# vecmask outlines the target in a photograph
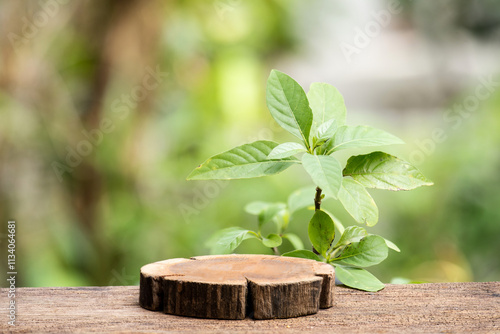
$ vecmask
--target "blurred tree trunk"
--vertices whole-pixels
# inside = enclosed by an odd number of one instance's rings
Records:
[[[36,112],[33,116],[45,122],[39,130],[43,135],[38,136],[47,140],[47,146],[52,146],[58,154],[58,161],[64,161],[66,146],[73,147],[84,139],[82,132],[99,128],[107,107],[106,98],[109,94],[109,88],[117,74],[128,79],[127,86],[132,87],[142,82],[146,67],[154,68],[157,63],[158,39],[161,31],[164,7],[160,1],[122,0],[92,0],[81,2],[73,2],[58,5],[57,12],[51,19],[60,20],[67,15],[68,19],[64,28],[74,31],[78,39],[73,41],[76,47],[86,46],[84,53],[87,59],[87,73],[69,74],[82,76],[76,79],[84,83],[82,96],[68,96],[75,107],[75,115],[69,115],[71,110],[64,110],[66,120],[62,120],[56,111],[64,93],[59,90],[60,86],[55,79],[60,73],[50,72],[53,68],[33,67],[33,71],[27,72],[19,69],[29,68],[31,62],[43,63],[45,55],[34,52],[50,29],[50,22],[17,51],[8,39],[3,39],[0,43],[2,50],[1,60],[0,87],[4,92],[10,92],[15,99],[24,103],[27,108]],[[70,172],[65,174],[61,184],[67,195],[64,200],[72,212],[74,220],[79,226],[78,230],[85,231],[86,237],[93,246],[92,250],[97,256],[82,253],[83,263],[68,265],[79,268],[82,276],[87,276],[90,284],[105,285],[110,282],[112,270],[121,263],[122,251],[113,247],[102,235],[102,218],[100,205],[106,189],[106,177],[101,166],[96,163],[95,148],[91,155],[83,157],[82,162]],[[18,2],[5,7],[11,9],[4,27],[5,35],[13,31],[23,36],[24,22],[21,18],[31,18],[42,8],[40,3]],[[148,107],[149,95],[133,109],[128,117],[132,119],[141,118],[142,111]],[[0,191],[0,216],[4,222],[10,219],[6,197]],[[55,143],[50,136],[57,132],[52,129],[57,124],[63,124],[65,131]],[[13,147],[2,139],[0,133],[0,153],[5,157]],[[116,147],[118,157],[131,148],[125,145]],[[49,166],[54,155],[43,156],[45,166]],[[126,143],[134,143],[133,139]]]

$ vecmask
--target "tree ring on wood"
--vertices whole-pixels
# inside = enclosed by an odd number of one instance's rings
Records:
[[[140,292],[139,303],[144,308],[155,311],[161,311],[170,314],[203,318],[232,319],[243,319],[247,316],[252,316],[256,319],[290,318],[317,313],[320,308],[328,308],[333,305],[334,269],[328,264],[306,259],[265,255],[233,255],[200,256],[188,259],[180,258],[151,263],[142,267],[140,275]]]

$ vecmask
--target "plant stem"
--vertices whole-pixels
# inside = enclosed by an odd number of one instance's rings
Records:
[[[332,258],[336,258],[335,257],[339,252],[339,251],[343,249],[345,247],[339,247],[335,249],[330,253],[328,261],[329,260],[331,260]]]
[[[277,247],[272,247],[272,249],[274,253],[276,256],[280,256],[280,253]]]
[[[318,187],[316,189],[316,194],[314,200],[315,207],[315,211],[316,211],[320,210],[322,197],[321,198],[322,190],[322,189]],[[312,250],[315,254],[319,255],[319,252],[313,247],[312,246]]]
[[[322,189],[318,187],[316,189],[316,195],[314,201],[315,207],[315,211],[316,211],[320,210],[321,204],[322,197],[321,199]]]

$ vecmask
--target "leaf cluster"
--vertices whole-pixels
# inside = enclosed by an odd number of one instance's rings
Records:
[[[363,268],[379,263],[387,257],[387,247],[393,244],[378,236],[368,234],[364,228],[352,227],[340,230],[341,236],[335,245],[335,220],[326,211],[320,210],[321,199],[327,197],[339,200],[348,213],[359,223],[373,226],[378,222],[379,216],[378,208],[367,189],[379,189],[396,191],[412,189],[433,184],[418,169],[409,163],[390,154],[378,151],[350,157],[343,168],[335,156],[337,152],[346,149],[361,148],[404,143],[401,139],[385,131],[364,125],[351,126],[346,124],[346,109],[343,97],[334,86],[324,83],[313,83],[307,94],[295,80],[280,71],[272,70],[267,82],[266,101],[271,115],[281,127],[297,138],[298,142],[279,143],[261,140],[239,146],[209,158],[193,171],[187,178],[194,180],[219,179],[225,180],[260,177],[279,173],[296,164],[302,165],[316,187],[315,212],[309,224],[309,237],[315,252],[298,249],[285,255],[310,258],[330,263],[337,268],[337,276],[345,284],[359,289],[373,291],[384,286]],[[256,202],[247,207],[247,211],[259,217],[259,228],[257,232],[238,228],[225,229],[218,237],[219,243],[232,252],[244,239],[257,238],[267,247],[276,248],[281,244],[290,215],[290,204]],[[262,236],[261,226],[272,220],[277,224],[278,232]]]
[[[274,203],[257,201],[249,203],[245,208],[246,212],[257,217],[257,230],[251,230],[240,227],[231,227],[219,231],[210,238],[207,244],[211,249],[211,254],[225,254],[233,252],[245,239],[259,239],[263,246],[270,248],[278,255],[278,247],[282,246],[283,239],[288,240],[295,250],[283,254],[283,256],[298,257],[325,262],[335,266],[338,278],[347,286],[369,291],[377,291],[384,287],[382,283],[366,270],[362,269],[379,263],[387,257],[389,248],[399,252],[399,248],[393,243],[379,236],[369,234],[364,228],[357,226],[351,226],[344,228],[343,224],[331,213],[325,210],[316,210],[309,224],[308,231],[309,239],[316,252],[305,250],[303,242],[297,235],[286,231],[296,212],[303,209],[314,210],[313,199],[310,195],[314,189],[309,187],[294,191],[289,197],[287,203],[281,202]],[[274,233],[264,234],[263,229],[266,224],[271,224],[275,229]]]
[[[296,212],[305,208],[313,209],[313,200],[311,196],[313,189],[308,187],[294,192],[289,196],[287,203],[281,202],[271,202],[255,201],[248,204],[245,208],[246,212],[257,217],[258,226],[256,230],[250,230],[239,227],[231,227],[221,230],[216,233],[208,240],[207,245],[211,250],[211,254],[221,254],[230,253],[236,249],[244,240],[252,238],[260,240],[264,246],[272,249],[277,254],[278,252],[276,248],[282,245],[283,239],[287,239],[295,250],[303,249],[304,245],[301,239],[295,234],[286,231]],[[272,233],[264,233],[264,229],[267,225],[271,225],[274,230]]]
[[[384,284],[380,282],[377,278],[363,268],[369,267],[378,264],[387,258],[389,248],[399,252],[399,248],[391,242],[377,235],[369,234],[365,228],[357,226],[350,226],[344,229],[340,237],[336,239],[336,235],[335,231],[340,222],[334,223],[334,217],[326,211],[322,210],[316,210],[308,226],[308,234],[315,251],[303,250],[296,250],[283,254],[283,256],[298,257],[305,258],[328,263],[335,267],[337,278],[343,283],[348,286],[362,290],[369,291],[377,291],[383,288]]]
[[[358,222],[372,226],[377,223],[379,214],[377,206],[366,188],[372,188],[390,190],[410,190],[420,186],[432,184],[416,167],[394,156],[379,151],[351,157],[344,168],[334,156],[336,152],[346,149],[395,144],[403,144],[402,140],[382,130],[366,126],[350,126],[345,124],[346,110],[343,97],[335,87],[325,83],[313,83],[307,95],[297,82],[284,73],[273,70],[268,78],[266,99],[271,115],[279,125],[299,139],[299,142],[288,142],[281,144],[270,141],[261,140],[239,146],[209,158],[193,171],[187,178],[195,180],[220,179],[225,180],[260,177],[279,173],[295,164],[301,164],[316,186],[322,189],[325,195],[339,200],[352,217]],[[300,159],[295,156],[302,153]]]

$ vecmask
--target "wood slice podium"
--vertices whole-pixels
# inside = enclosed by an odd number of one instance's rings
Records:
[[[333,304],[333,290],[335,283],[333,267],[327,264],[305,259],[264,255],[234,255],[201,256],[188,259],[180,258],[151,263],[142,267],[140,275],[140,290],[139,303],[144,308],[155,311],[161,311],[170,314],[203,318],[230,319],[243,319],[248,316],[258,319],[290,318],[317,313],[320,308],[330,308]]]

